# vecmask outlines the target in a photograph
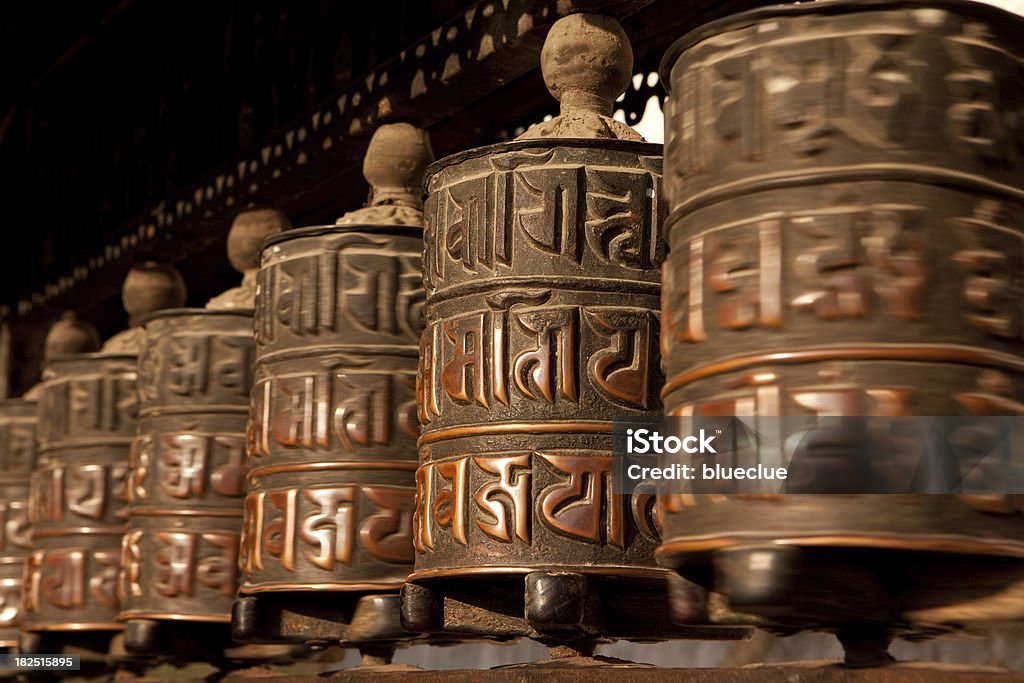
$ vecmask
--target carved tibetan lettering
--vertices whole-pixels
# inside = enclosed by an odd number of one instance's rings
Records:
[[[168,372],[167,385],[170,391],[183,396],[206,393],[210,358],[210,337],[190,335],[175,337],[171,343],[172,347]]]
[[[510,265],[512,257],[512,245],[505,221],[508,191],[508,173],[496,173],[469,178],[446,187],[439,194],[436,204],[436,223],[444,232],[428,243],[436,245],[436,252],[428,254],[427,272],[431,277],[428,283],[433,286],[445,276],[445,254],[456,262],[460,262],[466,272],[476,273],[480,263],[493,271],[498,264]]]
[[[144,533],[142,529],[132,529],[123,536],[122,540],[120,598],[125,599],[133,597],[142,597],[143,589],[140,582],[142,558],[141,539]]]
[[[513,363],[513,376],[515,385],[526,397],[536,400],[542,399],[554,404],[557,395],[572,401],[578,401],[577,357],[578,341],[578,308],[548,308],[513,313],[513,316],[521,328],[531,334],[531,342],[536,342],[536,348],[521,352],[515,356]]]
[[[28,502],[16,500],[0,500],[0,551],[19,549],[28,550],[32,548],[31,535],[31,526],[28,514]]]
[[[334,569],[337,563],[351,565],[355,538],[355,528],[356,516],[355,505],[356,487],[348,487],[304,490],[305,496],[317,506],[312,513],[304,516],[301,523],[301,538],[305,542],[319,548],[315,551],[305,550],[304,555],[314,566],[330,571]]]
[[[580,167],[545,167],[520,169],[514,172],[515,225],[523,231],[529,243],[542,252],[560,256],[564,255],[580,263],[581,216],[579,195]]]
[[[77,465],[68,469],[68,481],[65,493],[68,509],[77,514],[88,519],[97,520],[102,519],[105,513],[108,482],[108,471],[105,465]]]
[[[585,310],[586,319],[594,332],[609,340],[609,346],[593,353],[588,362],[588,374],[602,393],[611,398],[641,409],[649,409],[655,398],[652,394],[652,375],[657,376],[657,368],[652,366],[657,362],[656,348],[658,323],[653,313],[646,309],[626,309],[619,307],[596,307]]]
[[[243,572],[250,574],[259,569],[263,569],[262,554],[263,509],[265,492],[249,494],[243,501],[243,523],[239,546],[239,567]]]
[[[137,414],[137,397],[135,387],[135,377],[126,374],[115,377],[109,376],[77,379],[70,382],[69,395],[69,418],[74,428],[69,427],[69,432],[82,430],[87,432],[94,431],[114,432],[128,425],[133,425]]]
[[[196,567],[196,579],[199,584],[228,596],[234,596],[236,591],[237,583],[239,536],[233,534],[211,533],[204,533],[201,537],[205,543],[215,548],[216,552],[200,560]]]
[[[431,523],[431,510],[434,500],[434,465],[429,463],[420,466],[415,472],[416,488],[416,503],[413,515],[414,537],[414,548],[416,552],[423,553],[434,548],[434,541]]]
[[[212,364],[211,377],[217,385],[226,389],[233,390],[240,396],[247,396],[252,383],[253,357],[253,350],[251,341],[246,338],[223,337],[215,339],[216,347],[218,351]]]
[[[244,463],[245,447],[244,438],[238,436],[225,434],[212,437],[214,452],[227,454],[223,462],[213,469],[210,476],[210,482],[212,490],[219,495],[230,497],[241,497],[245,490],[245,476],[248,470]]]
[[[467,513],[466,502],[469,481],[468,474],[469,458],[459,458],[434,464],[435,471],[447,485],[443,485],[438,489],[433,502],[434,519],[440,527],[451,527],[452,538],[458,543],[467,546],[466,517]]]
[[[263,498],[264,525],[259,531],[259,546],[267,551],[268,555],[279,558],[281,566],[288,571],[295,571],[295,535],[297,512],[297,500],[300,490],[268,491]],[[280,516],[270,517],[274,510],[279,512]]]
[[[40,550],[33,553],[25,560],[23,588],[23,607],[26,612],[38,612],[40,608],[40,603],[42,587],[43,569],[46,553]]]
[[[154,585],[157,592],[166,597],[173,597],[193,594],[193,575],[196,552],[196,537],[192,534],[183,532],[155,531],[153,535],[161,547],[155,554],[157,568]]]
[[[311,448],[315,445],[325,449],[329,444],[329,435],[326,417],[330,408],[330,387],[327,376],[321,375],[280,378],[273,382],[285,405],[284,409],[274,414],[271,427],[275,441],[283,446]]]
[[[44,569],[40,587],[42,597],[51,605],[65,609],[80,607],[84,605],[85,567],[85,552],[80,550],[72,551],[54,551],[43,554]]]
[[[163,493],[176,498],[200,497],[204,494],[205,488],[206,471],[209,455],[209,442],[207,437],[188,434],[169,434],[161,436],[162,446],[160,453],[160,488]]]
[[[379,512],[366,518],[360,526],[359,534],[361,545],[374,557],[384,562],[393,563],[411,563],[414,558],[412,535],[414,490],[402,487],[372,486],[363,486],[361,492],[368,500],[379,508]]]
[[[94,571],[88,582],[90,594],[99,605],[109,609],[116,609],[120,606],[117,591],[120,572],[120,553],[115,550],[97,550],[92,552],[93,564],[99,567],[99,571]]]
[[[904,207],[879,207],[791,217],[791,224],[800,232],[814,239],[816,245],[797,254],[794,263],[794,272],[798,280],[812,287],[792,299],[791,304],[795,309],[810,311],[823,318],[859,317],[867,314],[871,307],[870,299],[873,292],[885,303],[889,313],[908,320],[918,317],[927,274],[923,241],[914,231],[917,208]]]
[[[603,262],[637,270],[650,270],[658,259],[660,235],[655,234],[656,216],[651,213],[656,210],[654,176],[644,171],[616,171],[588,168],[585,172],[587,185],[586,200],[587,209],[585,225],[586,240],[589,247]]]
[[[781,280],[782,263],[780,229],[780,220],[758,220],[754,231],[748,224],[735,230],[722,231],[708,236],[706,247],[707,263],[704,267],[707,274],[708,298],[714,301],[717,323],[725,329],[745,329],[753,326],[778,327],[782,325]]]
[[[21,580],[14,578],[0,579],[0,627],[6,627],[17,626],[21,619],[22,609],[22,602],[21,595],[22,591]]]
[[[485,518],[476,518],[476,524],[485,534],[499,541],[509,543],[515,538],[530,544],[530,508],[531,462],[529,453],[516,456],[479,456],[473,458],[473,463],[483,471],[498,476],[497,481],[489,481],[477,489],[474,499]]]
[[[416,290],[421,288],[421,279],[419,263],[412,263],[412,254],[397,254],[379,249],[344,249],[340,254],[341,272],[340,291],[344,310],[356,324],[366,330],[416,339],[422,327],[421,321],[422,295]]]
[[[154,444],[151,435],[140,435],[131,443],[128,491],[129,502],[140,503],[148,500],[148,492],[146,488],[146,482],[154,455]]]
[[[964,317],[971,325],[988,334],[1006,338],[1021,338],[1024,334],[1024,324],[1019,304],[1019,295],[1021,272],[1024,268],[1021,259],[1022,238],[1000,225],[1001,206],[999,202],[984,200],[976,205],[973,216],[953,219],[953,226],[959,241],[960,248],[954,256],[954,261],[966,275],[962,287],[963,303],[967,305]]]
[[[390,377],[369,378],[357,375],[339,376],[339,395],[351,397],[339,402],[333,412],[334,429],[343,447],[350,451],[355,450],[356,446],[387,445],[391,442],[391,424],[392,386]]]
[[[540,458],[561,481],[549,485],[539,493],[538,502],[543,523],[557,533],[575,539],[623,547],[623,503],[620,496],[615,496],[612,492],[610,481],[611,473],[611,458],[606,456],[585,456],[538,454]]]
[[[454,345],[452,358],[443,367],[441,371],[442,386],[451,399],[462,404],[477,402],[485,408],[490,407],[486,392],[485,347],[486,314],[481,313],[443,323],[443,328],[446,336]]]
[[[319,263],[316,258],[304,258],[281,262],[274,267],[274,272],[277,276],[278,302],[277,316],[283,325],[289,328],[295,335],[305,335],[316,334],[324,323],[321,319],[320,311],[330,311],[332,316],[335,309],[336,290],[332,281],[327,287],[321,288]],[[333,318],[328,321],[328,329],[333,329]]]

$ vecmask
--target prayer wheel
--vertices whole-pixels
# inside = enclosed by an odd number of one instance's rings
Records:
[[[136,385],[140,330],[135,327],[113,336],[99,352],[52,356],[45,363],[38,407],[39,462],[33,474],[30,496],[33,550],[25,570],[26,617],[23,628],[35,636],[22,640],[27,650],[37,653],[61,652],[67,646],[84,647],[101,654],[108,652],[111,636],[123,628],[117,621],[120,548],[127,518],[127,480],[130,446],[135,433],[138,404]],[[183,304],[185,295],[180,275],[170,267],[149,263],[131,269],[125,281],[122,298],[133,325],[160,306]]]
[[[243,273],[243,284],[214,298],[205,309],[163,309],[144,320],[145,339],[138,362],[139,421],[132,451],[129,492],[130,517],[122,548],[121,610],[118,618],[126,623],[125,648],[132,653],[193,661],[217,661],[229,656],[231,607],[237,592],[237,569],[245,475],[245,433],[254,360],[252,316],[255,296],[254,278],[261,239],[291,226],[277,210],[244,211],[236,218],[228,237],[228,260]]]
[[[426,133],[408,123],[383,124],[373,135],[363,164],[372,192],[368,207],[344,215],[336,225],[292,230],[268,239],[263,246],[256,301],[256,363],[247,446],[249,469],[241,548],[242,598],[236,602],[233,623],[235,638],[244,642],[305,642],[316,645],[339,643],[360,647],[366,656],[388,658],[391,644],[408,636],[399,625],[398,591],[412,567],[412,525],[416,457],[415,379],[417,344],[422,325],[422,196],[419,183],[432,154]]]
[[[1024,413],[1024,355],[1021,348],[1024,209],[1024,25],[1021,18],[989,7],[958,1],[826,1],[753,10],[708,24],[677,41],[662,60],[661,79],[669,93],[666,114],[667,259],[663,269],[662,347],[667,380],[663,393],[667,415],[690,417],[732,415],[763,419],[779,416],[1004,416]],[[658,560],[724,596],[723,620],[745,613],[779,630],[821,628],[838,631],[852,659],[884,656],[884,648],[861,648],[865,638],[878,644],[894,633],[925,633],[1024,616],[1020,592],[1024,554],[1024,525],[1014,496],[880,495],[848,490],[846,495],[800,495],[801,485],[789,485],[782,495],[659,496],[665,530]],[[808,455],[803,481],[856,467],[864,451],[842,452],[842,439]]]
[[[735,637],[736,631],[674,628],[663,612],[647,606],[664,603],[667,575],[652,559],[659,536],[651,495],[622,496],[611,489],[613,416],[653,415],[659,411],[658,316],[659,298],[661,149],[611,117],[613,102],[632,76],[632,48],[618,23],[610,17],[574,13],[554,23],[544,45],[540,63],[548,89],[561,103],[561,116],[534,126],[514,141],[473,149],[444,158],[428,169],[424,263],[426,326],[421,342],[417,397],[422,428],[414,526],[416,565],[403,592],[403,622],[409,630],[471,634],[495,638],[533,637],[542,641],[583,643],[616,638]]]
[[[24,564],[31,550],[31,538],[28,514],[29,482],[35,458],[36,403],[23,399],[7,399],[0,402],[0,652],[17,647],[19,640],[19,627],[23,620],[22,599],[22,577]]]

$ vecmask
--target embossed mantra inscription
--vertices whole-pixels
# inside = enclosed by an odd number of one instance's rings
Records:
[[[138,618],[228,622],[238,582],[238,551],[246,469],[244,460],[245,434],[254,350],[251,310],[168,309],[151,316],[145,323],[145,340],[139,360],[140,419],[138,432],[132,447],[129,492],[131,501],[129,526],[122,545],[122,619]]]
[[[35,460],[36,403],[20,399],[0,400],[0,647],[16,647],[19,639],[19,629],[24,617],[22,602],[22,577],[24,564],[31,550],[31,531],[29,519],[29,480]]]
[[[661,161],[658,146],[632,142],[535,140],[482,148],[437,163],[429,182],[424,272],[427,295],[427,326],[421,340],[418,397],[422,434],[415,527],[417,558],[415,578],[471,572],[487,567],[580,566],[632,568],[649,566],[657,533],[652,517],[653,497],[639,494],[630,501],[610,494],[610,418],[659,411],[658,313],[661,240],[658,201]]]
[[[1024,406],[1024,364],[1020,282],[1024,276],[1024,145],[1024,59],[1015,18],[951,2],[929,10],[839,3],[826,15],[809,5],[726,20],[680,41],[665,59],[663,73],[671,87],[666,152],[669,251],[664,270],[662,345],[667,378],[664,394],[667,413],[682,415],[1020,415]],[[960,551],[988,553],[995,538],[1020,555],[1024,538],[1013,518],[978,514],[960,498],[927,496],[915,501],[894,496],[859,501],[864,515],[823,502],[817,515],[787,513],[790,497],[761,501],[673,496],[665,498],[666,561],[750,534],[758,538],[793,537],[825,528],[868,545],[885,545],[884,537],[901,534],[898,546],[943,549],[928,537],[946,533]]]
[[[411,567],[417,425],[415,413],[416,344],[422,327],[421,231],[409,227],[344,226],[293,230],[271,239],[262,253],[256,316],[257,363],[248,434],[249,474],[240,557],[243,593],[327,588],[353,590],[400,587]]]
[[[136,394],[137,365],[135,356],[85,354],[54,359],[45,366],[38,416],[39,463],[32,477],[30,499],[33,551],[25,569],[25,629],[36,631],[121,628],[114,620],[119,607],[117,587],[121,538],[127,517],[128,452],[135,429],[138,404]]]

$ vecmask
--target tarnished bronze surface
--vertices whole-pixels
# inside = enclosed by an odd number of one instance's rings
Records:
[[[639,604],[664,602],[665,575],[653,562],[658,537],[651,494],[627,498],[611,493],[611,417],[658,413],[661,378],[658,362],[661,149],[611,117],[611,103],[629,80],[632,56],[626,37],[614,19],[581,13],[558,20],[546,41],[541,63],[549,89],[562,103],[562,115],[531,128],[518,140],[452,155],[428,169],[424,274],[427,326],[421,341],[418,398],[421,429],[415,525],[416,568],[403,595],[404,622],[408,628],[464,632],[496,637],[669,637],[671,625]]]
[[[399,588],[412,561],[411,522],[415,460],[415,342],[420,326],[420,233],[415,228],[329,227],[293,230],[269,241],[264,251],[257,311],[257,370],[252,395],[252,423],[249,431],[250,491],[245,503],[245,530],[242,547],[243,593],[318,590],[363,591]]]
[[[19,628],[23,620],[22,597],[22,578],[24,563],[31,550],[31,537],[28,513],[29,481],[35,461],[36,449],[35,441],[36,403],[20,399],[0,400],[0,649],[18,646]]]
[[[412,522],[416,452],[415,376],[417,343],[422,327],[422,202],[417,184],[431,152],[424,132],[407,124],[393,124],[376,131],[363,167],[373,189],[369,206],[341,217],[338,225],[292,230],[267,240],[262,253],[255,320],[257,361],[247,448],[250,468],[241,553],[243,599],[236,605],[234,632],[242,640],[356,642],[404,637],[398,622],[397,592],[413,565]]]
[[[155,314],[145,322],[146,339],[139,361],[140,426],[132,448],[130,525],[124,539],[121,620],[140,619],[228,623],[237,585],[237,557],[245,479],[244,438],[254,354],[251,311],[217,311],[197,309],[169,309]]]
[[[1017,17],[970,2],[825,2],[762,9],[712,24],[685,37],[670,50],[662,66],[662,81],[670,90],[666,127],[667,262],[664,266],[662,332],[666,413],[679,415],[1020,415],[1024,406],[1024,355],[1021,351],[1021,238],[1024,231],[1024,96],[1023,22]],[[662,500],[666,538],[658,559],[726,594],[731,608],[795,627],[867,622],[928,627],[1024,617],[1020,565],[1000,559],[974,559],[973,588],[955,580],[955,557],[904,551],[1024,556],[1024,525],[1012,502],[938,496],[794,496],[737,498],[669,496]],[[804,589],[812,575],[820,590],[813,598]],[[816,547],[805,552],[779,545]]]
[[[25,570],[25,629],[32,631],[119,630],[121,626],[114,621],[119,605],[116,591],[121,540],[127,515],[125,487],[130,443],[136,427],[136,356],[83,354],[50,360],[45,367],[38,409],[39,462],[32,476],[31,505],[33,552]]]

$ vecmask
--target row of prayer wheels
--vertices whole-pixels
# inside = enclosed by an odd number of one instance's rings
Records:
[[[553,24],[540,59],[545,80],[562,113],[510,142],[460,152],[434,163],[426,133],[405,122],[382,125],[369,144],[363,171],[373,190],[368,204],[331,225],[296,229],[276,210],[245,211],[232,226],[227,252],[244,283],[199,309],[184,309],[184,283],[169,266],[146,265],[128,275],[123,296],[133,327],[99,347],[94,330],[70,317],[48,337],[43,382],[25,398],[0,403],[0,644],[38,653],[83,646],[109,657],[119,637],[120,661],[267,661],[334,644],[360,648],[369,661],[383,662],[402,644],[533,637],[562,655],[587,655],[607,640],[737,639],[756,625],[782,634],[814,628],[839,634],[851,662],[880,663],[893,636],[919,637],[1024,619],[1024,525],[1015,496],[621,494],[612,487],[612,418],[646,416],[1021,415],[1024,410],[1024,47],[1019,17],[957,0],[823,1],[749,11],[702,27],[676,42],[664,59],[666,146],[652,145],[610,115],[632,74],[632,51],[620,26],[609,17],[574,13]],[[818,468],[851,467],[833,452]]]

